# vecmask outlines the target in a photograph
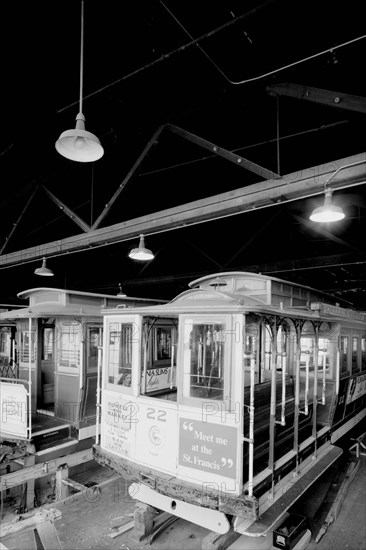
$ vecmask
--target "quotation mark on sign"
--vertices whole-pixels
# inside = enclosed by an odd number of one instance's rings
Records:
[[[233,465],[233,460],[231,459],[221,458],[222,465],[223,467],[228,466],[226,467],[231,468]]]
[[[186,430],[193,431],[194,427],[193,429],[193,423],[191,422],[189,423],[185,421],[184,423],[183,421],[183,429]]]

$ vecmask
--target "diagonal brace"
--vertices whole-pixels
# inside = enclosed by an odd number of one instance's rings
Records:
[[[150,150],[153,145],[157,143],[159,137],[163,130],[165,126],[161,125],[157,130],[149,141],[140,155],[126,176],[120,184],[118,188],[112,197],[106,205],[102,212],[91,227],[91,230],[97,229],[102,221],[108,213],[110,209],[113,204],[117,199],[124,188],[139,166]]]
[[[279,175],[261,166],[230,151],[218,146],[207,140],[171,124],[167,124],[166,128],[178,135],[198,145],[203,148],[208,150],[234,163],[243,168],[255,173],[265,179],[276,179]]]
[[[20,222],[29,205],[37,191],[39,187],[39,185],[37,185],[33,191],[16,222],[14,223],[12,228],[10,232],[6,238],[0,250],[0,255],[2,254],[10,239]]]
[[[54,195],[46,188],[43,185],[43,188],[49,198],[68,216],[87,233],[90,229],[90,226],[68,207],[59,199]]]
[[[291,83],[282,83],[280,84],[272,85],[267,87],[266,90],[270,95],[285,96],[321,104],[340,109],[358,112],[362,113],[366,113],[366,97],[354,95],[307,86]]]

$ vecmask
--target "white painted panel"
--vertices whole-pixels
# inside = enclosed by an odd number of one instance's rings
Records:
[[[135,429],[138,422],[137,411],[138,411],[135,401],[116,392],[104,390],[103,394],[102,405],[101,432],[102,433],[101,444],[102,448],[113,452],[121,456],[128,457],[134,456]]]
[[[166,401],[157,399],[142,399],[137,402],[138,410],[138,422],[136,430],[137,438],[136,436],[135,458],[137,462],[144,464],[160,471],[170,473],[176,476],[177,448],[177,408],[176,403],[167,403]]]
[[[27,392],[25,387],[21,384],[0,382],[0,402],[1,406],[0,413],[0,431],[3,436],[6,434],[18,437],[27,437],[27,413],[28,409],[27,404]]]

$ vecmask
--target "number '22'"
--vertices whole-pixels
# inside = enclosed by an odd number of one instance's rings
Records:
[[[166,422],[166,411],[162,410],[157,410],[153,408],[147,408],[147,418],[158,421],[165,422]]]

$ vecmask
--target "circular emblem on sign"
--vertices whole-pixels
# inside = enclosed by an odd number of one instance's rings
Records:
[[[165,437],[161,430],[158,426],[154,425],[149,430],[149,438],[152,443],[157,447],[161,447],[165,442]]]

